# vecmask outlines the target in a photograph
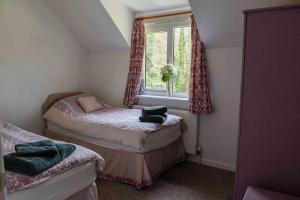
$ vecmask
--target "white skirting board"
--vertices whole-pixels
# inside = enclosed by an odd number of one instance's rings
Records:
[[[235,165],[230,164],[217,161],[206,159],[202,159],[200,155],[187,155],[187,159],[188,161],[204,165],[221,169],[228,171],[236,172],[235,171],[236,168]]]

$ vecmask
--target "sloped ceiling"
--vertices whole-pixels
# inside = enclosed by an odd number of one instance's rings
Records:
[[[127,42],[129,45],[131,41],[131,34],[134,16],[134,15],[133,11],[123,4],[121,0],[100,0],[100,1],[109,14],[112,19],[115,23],[119,30],[120,31]]]
[[[136,13],[147,12],[151,12],[161,10],[171,9],[175,9],[189,6],[189,4],[188,0],[121,0],[121,2],[122,2]]]
[[[201,37],[205,45],[209,48],[232,47],[237,47],[242,45],[243,31],[243,15],[242,10],[249,9],[267,7],[274,6],[295,4],[300,3],[300,0],[189,0],[192,11],[196,19],[197,23],[199,27]]]
[[[209,48],[234,47],[238,47],[242,45],[243,29],[243,15],[242,10],[256,8],[294,4],[299,4],[300,0],[174,0],[156,0],[152,1],[144,0],[44,0],[48,5],[58,16],[73,33],[84,47],[91,52],[100,51],[107,52],[112,51],[116,51],[124,49],[129,49],[130,42],[131,28],[134,12],[140,13],[155,9],[157,10],[174,8],[180,5],[190,5],[197,22],[203,42]]]
[[[127,39],[118,28],[110,15],[99,0],[44,0],[47,4],[73,33],[81,44],[89,51],[114,51],[122,49],[129,49],[129,43]]]

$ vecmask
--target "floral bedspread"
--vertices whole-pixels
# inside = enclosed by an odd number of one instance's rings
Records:
[[[163,124],[151,123],[143,123],[139,121],[139,117],[143,114],[140,109],[128,109],[116,107],[112,107],[105,104],[105,109],[98,111],[89,113],[85,113],[81,108],[78,103],[78,98],[81,96],[85,96],[88,94],[82,94],[66,98],[57,102],[45,113],[44,118],[47,120],[52,121],[58,123],[55,117],[60,118],[60,117],[52,113],[53,110],[59,111],[61,116],[69,119],[67,119],[61,122],[61,127],[65,127],[64,126],[65,121],[76,120],[79,122],[92,123],[97,123],[98,125],[115,127],[115,128],[148,134],[150,134],[161,129],[177,124],[181,122],[182,118],[174,115],[168,114],[167,120]],[[99,99],[97,100],[103,104]]]
[[[96,161],[97,169],[98,170],[102,171],[104,166],[104,159],[96,153],[90,150],[80,146],[76,145],[76,150],[72,154],[62,161],[51,168],[35,176],[28,176],[12,172],[6,171],[8,193],[32,187],[38,184],[47,180],[56,175],[72,168],[76,166],[81,165],[90,161]],[[0,120],[0,133],[2,146],[2,150],[5,155],[14,152],[14,148],[16,144],[31,142],[48,139],[42,136],[35,134],[29,132],[16,127],[8,123],[2,122]],[[64,142],[56,141],[55,142],[62,143]]]
[[[60,127],[83,135],[90,138],[103,140],[123,145],[137,149],[142,150],[144,142],[146,138],[160,130],[177,125],[181,128],[183,118],[169,114],[166,121],[162,124],[152,123],[143,123],[138,120],[142,113],[141,109],[129,109],[105,106],[105,108],[99,111],[89,113],[85,113],[77,102],[79,97],[87,94],[81,94],[63,99],[55,103],[43,116],[48,122],[52,122]]]

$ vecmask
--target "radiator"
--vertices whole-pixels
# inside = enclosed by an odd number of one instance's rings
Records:
[[[186,126],[186,128],[183,133],[183,140],[186,153],[194,155],[196,155],[198,150],[198,137],[199,131],[198,133],[199,128],[198,125],[199,123],[198,116],[193,114],[188,111],[184,110],[172,109],[168,109],[168,113],[174,115],[176,115],[182,117]],[[141,109],[145,106],[139,105],[134,105],[133,108]]]

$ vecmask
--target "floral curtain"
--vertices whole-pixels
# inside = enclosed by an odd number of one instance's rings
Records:
[[[130,62],[127,83],[124,96],[123,103],[126,106],[131,106],[135,103],[137,102],[137,97],[141,81],[142,71],[143,58],[144,54],[145,34],[144,22],[140,19],[136,19],[134,22],[132,32],[131,41]]]
[[[205,49],[200,37],[194,17],[192,15],[192,53],[190,73],[189,84],[189,108],[191,113],[198,114],[204,113],[207,114],[212,113],[212,104],[210,96],[210,92],[209,88],[208,79],[207,65],[205,55]]]

